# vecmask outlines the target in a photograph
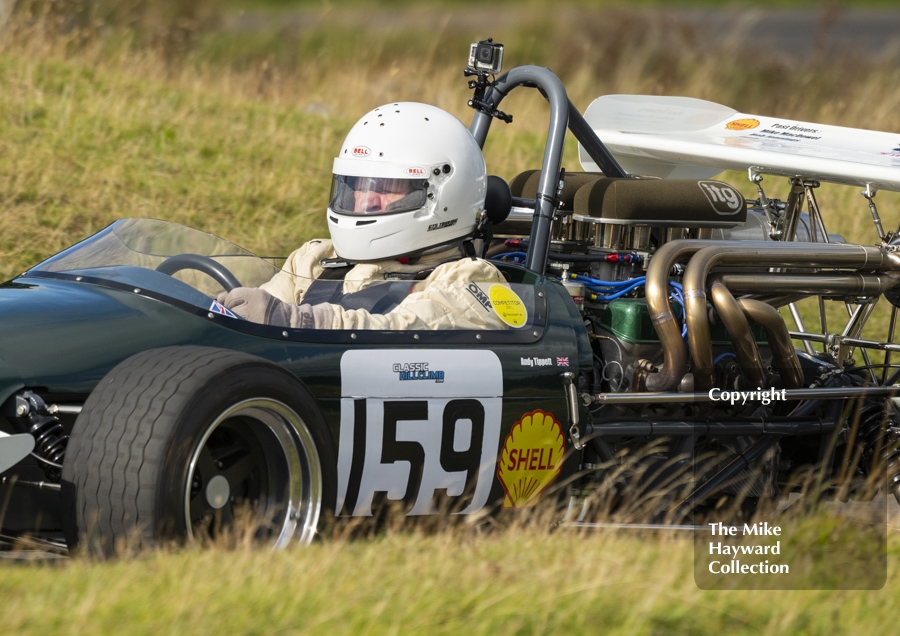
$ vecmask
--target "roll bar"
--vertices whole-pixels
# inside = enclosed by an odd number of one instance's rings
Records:
[[[550,242],[551,223],[559,203],[557,196],[561,171],[561,163],[567,129],[571,131],[607,177],[629,177],[568,98],[561,80],[547,68],[535,66],[521,66],[511,70],[499,77],[485,94],[483,103],[495,111],[504,97],[514,89],[521,86],[537,88],[549,103],[551,111],[547,137],[540,178],[535,200],[535,209],[525,267],[542,275],[546,268]],[[469,129],[482,149],[493,119],[490,112],[486,109],[478,109]]]

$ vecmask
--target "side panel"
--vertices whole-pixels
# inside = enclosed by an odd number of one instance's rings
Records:
[[[500,510],[532,507],[551,493],[564,493],[567,481],[577,469],[579,457],[568,438],[568,414],[562,375],[591,364],[591,353],[580,315],[562,286],[543,286],[550,305],[543,338],[530,345],[517,346],[422,348],[354,348],[342,353],[340,365],[340,399],[321,402],[327,418],[332,421],[338,448],[338,489],[336,513],[341,516],[371,516],[388,504],[410,515],[431,514],[438,508],[465,515],[498,506]]]
[[[382,495],[389,501],[408,501],[408,515],[433,514],[435,497],[444,493],[451,508],[464,513],[476,512],[486,505],[490,493],[501,428],[503,376],[499,358],[490,350],[381,349],[346,351],[341,360],[341,413],[338,464],[338,497],[336,510],[345,515],[368,516],[373,514],[373,501]]]

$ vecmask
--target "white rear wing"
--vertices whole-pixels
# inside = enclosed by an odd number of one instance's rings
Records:
[[[650,175],[666,178],[707,179],[726,169],[752,170],[758,173],[804,178],[868,188],[900,191],[900,134],[809,123],[740,113],[730,108],[703,100],[681,97],[611,95],[597,98],[587,109],[584,118],[629,174]],[[601,170],[579,145],[579,157],[585,171]]]

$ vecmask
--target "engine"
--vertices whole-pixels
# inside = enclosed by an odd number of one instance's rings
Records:
[[[709,312],[705,297],[694,315],[708,315],[708,328],[689,333],[684,285],[689,257],[704,247],[742,246],[748,251],[763,245],[788,247],[777,239],[789,221],[793,244],[844,244],[843,237],[826,234],[807,213],[796,214],[793,222],[786,218],[784,203],[764,199],[748,202],[734,186],[715,180],[612,179],[597,173],[566,173],[561,183],[557,213],[553,222],[548,270],[559,277],[583,313],[596,356],[591,394],[671,390],[685,392],[716,387],[741,390],[774,387],[798,388],[805,382],[803,366],[814,367],[818,362],[795,351],[777,307],[791,303],[806,291],[819,292],[815,274],[801,275],[810,268],[792,268],[790,283],[772,273],[779,268],[749,264],[716,268],[713,279],[699,283],[701,293],[711,281]],[[533,212],[525,206],[536,197],[540,171],[523,172],[509,183],[514,202],[520,204],[496,230],[505,237],[504,249],[526,249]],[[862,292],[859,275],[833,282],[834,294],[853,295]],[[690,364],[685,353],[693,339],[701,357]],[[697,369],[703,359],[710,368]],[[694,387],[698,371],[702,381]]]

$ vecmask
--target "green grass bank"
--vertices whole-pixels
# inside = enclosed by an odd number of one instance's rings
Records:
[[[325,233],[324,214],[333,156],[350,125],[368,109],[393,99],[435,103],[469,122],[466,84],[461,72],[469,41],[492,35],[507,46],[506,65],[541,64],[559,72],[575,104],[582,110],[598,95],[613,93],[672,94],[709,99],[745,111],[809,121],[900,132],[900,69],[885,59],[812,60],[795,66],[773,55],[727,43],[714,50],[620,5],[605,13],[546,3],[498,4],[497,12],[516,12],[514,27],[459,27],[457,3],[416,13],[428,28],[353,29],[326,3],[304,3],[317,9],[315,28],[238,32],[221,29],[215,19],[184,32],[143,23],[88,23],[80,31],[64,24],[66,16],[49,11],[16,19],[0,37],[0,273],[3,281],[123,216],[145,216],[177,221],[230,239],[261,255],[284,255],[309,238]],[[328,542],[275,555],[256,549],[156,552],[108,563],[80,560],[50,564],[0,563],[0,625],[10,634],[126,633],[491,633],[789,633],[793,634],[886,633],[900,618],[897,538],[889,538],[888,580],[883,591],[704,592],[693,583],[691,542],[645,536],[519,530],[484,535],[393,533],[373,540]],[[508,177],[540,164],[547,112],[539,96],[522,92],[503,104],[517,119],[509,128],[497,124],[485,150],[490,172]],[[866,203],[853,188],[824,187],[819,199],[831,230],[868,245],[875,239]],[[898,194],[882,193],[877,201],[888,229],[900,222]],[[786,187],[769,177],[768,194],[786,198]],[[727,175],[749,196],[756,194],[741,174]],[[565,166],[577,169],[575,146],[568,146]],[[377,24],[380,7],[365,16]]]

